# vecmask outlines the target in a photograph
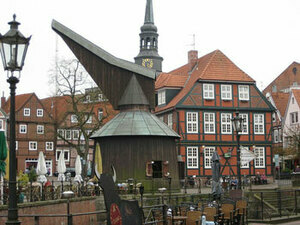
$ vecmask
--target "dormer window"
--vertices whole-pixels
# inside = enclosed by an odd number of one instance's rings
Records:
[[[165,90],[161,90],[163,91],[158,91],[158,105],[162,105],[166,103],[166,94]]]

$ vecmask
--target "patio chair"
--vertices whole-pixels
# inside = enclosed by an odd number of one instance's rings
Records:
[[[247,220],[247,201],[245,200],[238,200],[236,203],[236,211],[235,215],[237,218],[238,224],[242,224],[244,225],[246,220]]]
[[[232,225],[234,221],[234,216],[235,212],[234,210],[234,206],[233,204],[223,203],[221,206],[221,215],[220,220],[221,218],[223,225],[224,223],[224,222],[228,225]]]
[[[206,220],[209,221],[216,221],[217,218],[216,217],[218,216],[217,209],[214,207],[205,207],[203,211],[204,212],[201,214],[206,216]]]
[[[201,218],[202,212],[198,211],[188,211],[187,214],[186,225],[195,225],[197,220],[200,220]]]
[[[153,218],[155,222],[154,224],[157,225],[163,225],[163,213],[162,209],[156,208],[155,208],[151,210]]]

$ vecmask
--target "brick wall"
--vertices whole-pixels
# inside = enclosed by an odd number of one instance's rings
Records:
[[[39,217],[39,225],[67,225],[67,216],[61,217],[55,217],[50,215],[58,214],[63,215],[67,215],[67,200],[57,200],[55,201],[50,201],[30,203],[20,204],[19,207],[19,219],[22,225],[35,225],[34,217],[22,217],[22,215],[34,215],[32,214],[41,215],[49,215],[49,217]],[[70,202],[70,213],[72,214],[77,213],[81,213],[96,212],[96,198],[91,197],[89,198],[84,198],[72,199]],[[97,219],[97,215],[73,216],[73,225],[92,225],[96,224]],[[0,215],[7,215],[7,207],[0,207]],[[0,224],[5,224],[7,217],[0,217]]]

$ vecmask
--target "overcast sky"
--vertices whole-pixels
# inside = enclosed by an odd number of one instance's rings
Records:
[[[163,64],[163,71],[167,72],[187,63],[187,52],[193,48],[193,34],[195,34],[195,48],[198,52],[199,57],[218,49],[230,58],[241,69],[257,81],[257,85],[260,89],[267,85],[294,61],[300,62],[300,0],[153,0],[154,14],[154,19],[159,35],[158,43],[159,53],[164,59]],[[52,95],[48,84],[49,78],[49,72],[53,66],[56,52],[56,40],[58,40],[58,58],[70,58],[74,57],[64,42],[55,33],[51,28],[52,19],[56,20],[115,56],[133,62],[139,51],[139,35],[144,19],[146,0],[2,0],[0,11],[0,34],[5,34],[9,29],[7,22],[12,21],[12,16],[15,12],[20,23],[19,30],[26,36],[32,36],[20,82],[17,86],[17,94],[34,92],[41,98]],[[0,92],[4,91],[6,98],[9,94],[9,85],[6,81],[6,75],[1,64],[0,73]]]

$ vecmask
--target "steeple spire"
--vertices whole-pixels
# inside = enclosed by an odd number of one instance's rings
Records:
[[[154,24],[153,9],[153,7],[152,0],[147,0],[147,2],[145,16],[144,24],[145,24],[149,23]]]
[[[159,72],[163,71],[162,70],[162,64],[163,58],[159,56],[158,51],[158,37],[157,28],[154,23],[153,8],[152,0],[147,0],[144,23],[142,27],[141,26],[140,41],[140,51],[137,57],[135,57],[135,63],[141,65],[150,69],[153,69]]]

